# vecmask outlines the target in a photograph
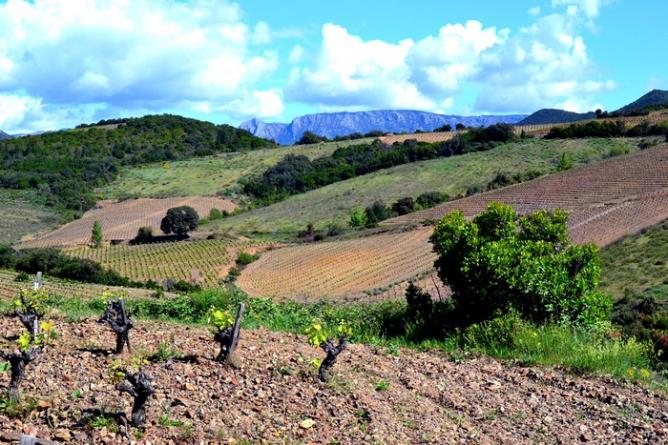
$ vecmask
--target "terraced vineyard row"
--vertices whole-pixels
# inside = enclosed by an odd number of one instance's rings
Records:
[[[45,290],[52,295],[86,298],[86,299],[100,297],[105,290],[121,292],[119,291],[124,291],[130,296],[136,298],[150,298],[154,293],[154,291],[144,289],[124,288],[118,287],[60,281],[45,277],[43,284]],[[14,272],[4,271],[0,271],[0,300],[7,300],[16,298],[21,289],[32,287],[32,283],[20,282],[15,281],[17,274]]]
[[[273,297],[279,299],[293,299],[306,301],[323,298],[361,300],[372,299],[373,295],[388,291],[391,287],[414,277],[423,275],[431,269],[435,256],[427,240],[431,233],[430,228],[400,233],[384,234],[361,239],[288,247],[265,253],[259,260],[249,265],[242,273],[238,281],[239,286],[252,295]]]
[[[592,242],[604,246],[624,236],[668,218],[668,145],[658,147],[619,158],[607,160],[600,163],[541,178],[528,182],[463,199],[449,202],[430,209],[387,220],[383,224],[396,224],[429,220],[437,220],[454,210],[462,210],[468,217],[472,217],[494,200],[512,205],[520,214],[542,209],[552,209],[561,208],[569,212],[569,226],[571,230],[571,237],[574,242]]]
[[[120,202],[102,201],[93,209],[85,213],[81,218],[63,226],[56,230],[38,238],[24,241],[20,247],[39,247],[84,245],[90,242],[92,226],[95,221],[99,221],[102,226],[103,236],[106,241],[117,240],[128,240],[135,237],[139,228],[143,226],[149,226],[153,228],[154,234],[161,234],[160,223],[169,208],[187,205],[193,207],[201,217],[207,216],[212,208],[231,211],[236,207],[234,203],[228,200],[214,197],[192,197],[185,198],[145,199],[129,200]]]
[[[493,201],[506,202],[522,213],[543,209],[563,208],[570,213],[569,224],[572,240],[577,243],[590,242],[603,246],[629,234],[668,218],[668,144],[655,148],[552,175],[502,189],[446,203],[431,209],[384,221],[385,225],[399,225],[429,220],[436,221],[452,211],[461,210],[469,217],[473,217]],[[428,227],[402,233],[373,236],[359,240],[336,242],[285,248],[266,253],[261,259],[244,270],[238,284],[251,295],[312,300],[331,298],[366,301],[383,297],[401,297],[407,280],[417,276],[422,278],[422,284],[435,296],[442,290],[441,284],[423,276],[431,270],[435,258],[428,239],[432,229]]]
[[[123,276],[133,280],[143,281],[152,280],[159,282],[165,279],[192,281],[199,282],[204,285],[216,285],[220,279],[226,275],[229,267],[234,261],[239,250],[254,250],[261,247],[250,241],[232,240],[205,240],[186,242],[174,242],[139,245],[122,245],[108,246],[96,249],[85,246],[64,249],[68,255],[93,260],[108,268],[116,271]]]

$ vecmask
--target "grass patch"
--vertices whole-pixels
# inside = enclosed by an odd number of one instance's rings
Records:
[[[601,250],[601,266],[602,270],[601,287],[603,291],[610,294],[616,299],[623,297],[626,293],[639,294],[651,288],[668,287],[668,258],[666,254],[668,250],[668,220],[643,230],[636,234],[627,237]],[[659,296],[659,300],[665,300],[668,293]],[[652,294],[658,294],[655,290]]]

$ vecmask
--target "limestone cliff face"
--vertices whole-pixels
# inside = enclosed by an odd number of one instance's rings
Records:
[[[257,136],[273,140],[280,144],[292,144],[299,140],[305,131],[310,131],[318,135],[330,138],[348,135],[352,133],[367,133],[373,131],[378,131],[396,133],[421,131],[429,131],[447,124],[453,127],[459,122],[467,126],[486,126],[498,123],[516,123],[526,117],[525,115],[501,115],[467,116],[445,115],[419,111],[405,110],[381,110],[377,111],[324,113],[307,115],[295,118],[291,123],[267,123],[254,119],[243,123],[240,127]]]

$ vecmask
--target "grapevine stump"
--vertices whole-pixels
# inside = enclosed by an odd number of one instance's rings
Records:
[[[116,344],[115,353],[120,355],[123,351],[125,343],[127,346],[128,352],[132,352],[129,339],[129,332],[134,326],[129,313],[126,312],[124,299],[109,302],[105,311],[101,318],[99,320],[100,323],[108,323],[116,335]]]
[[[128,383],[122,383],[117,386],[117,391],[128,393],[134,398],[131,416],[131,420],[133,425],[138,428],[145,428],[146,420],[146,404],[149,397],[155,393],[155,389],[153,388],[151,378],[140,369],[137,373],[125,372],[125,378]]]
[[[319,378],[324,382],[331,380],[331,375],[330,371],[336,362],[338,355],[347,348],[348,344],[345,337],[341,336],[338,341],[338,345],[336,345],[334,340],[330,339],[320,344],[321,349],[323,349],[327,355],[325,359],[323,360],[319,369]]]
[[[17,401],[20,399],[19,388],[25,374],[25,369],[28,364],[36,359],[41,351],[41,348],[32,348],[25,351],[21,350],[5,351],[2,352],[2,357],[9,362],[11,375],[10,378],[9,391],[8,395],[10,400]]]
[[[239,341],[241,320],[242,320],[245,307],[244,303],[239,303],[237,310],[236,318],[233,326],[219,331],[214,334],[214,339],[220,346],[220,350],[216,360],[223,362],[229,362],[233,359],[233,355]]]

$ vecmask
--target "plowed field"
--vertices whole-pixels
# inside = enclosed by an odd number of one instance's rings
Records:
[[[192,197],[188,198],[141,199],[118,202],[102,201],[93,209],[85,213],[81,218],[63,226],[56,230],[35,239],[25,240],[20,247],[38,247],[84,245],[90,242],[92,227],[95,221],[99,221],[102,226],[104,241],[117,240],[128,240],[135,237],[139,228],[145,226],[151,226],[155,235],[162,234],[160,230],[160,223],[169,208],[187,205],[193,207],[201,217],[206,217],[212,208],[231,211],[236,207],[234,203],[228,200],[214,197]]]
[[[512,205],[520,214],[542,209],[562,208],[570,213],[569,223],[572,241],[578,243],[591,242],[604,246],[624,236],[668,218],[668,146],[664,145],[630,155],[544,177],[525,183],[451,202],[427,210],[384,221],[387,225],[437,220],[454,210],[461,210],[471,218],[493,201],[499,201]],[[427,273],[432,266],[434,258],[428,238],[432,228],[424,228],[409,232],[373,236],[359,240],[316,244],[279,249],[265,254],[243,272],[238,284],[250,294],[276,298],[309,299],[332,298],[364,300],[369,295],[383,294],[391,296],[394,285],[402,286],[406,280]]]

